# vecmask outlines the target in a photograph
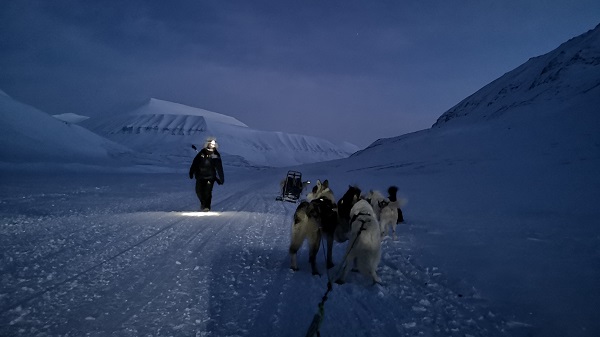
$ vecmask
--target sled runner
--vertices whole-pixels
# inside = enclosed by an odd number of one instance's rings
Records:
[[[299,199],[303,189],[302,174],[297,171],[289,170],[286,177],[282,182],[282,190],[280,195],[275,199],[279,201],[297,202]]]

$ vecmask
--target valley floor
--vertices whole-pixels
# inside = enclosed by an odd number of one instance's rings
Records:
[[[0,245],[3,251],[0,263],[0,336],[304,336],[327,288],[327,276],[317,277],[310,274],[306,246],[299,252],[300,272],[289,270],[288,250],[291,220],[296,204],[276,201],[279,181],[271,173],[259,172],[231,174],[226,185],[215,187],[212,214],[200,216],[192,182],[184,174],[4,176],[0,196]],[[351,274],[344,285],[334,285],[325,306],[321,336],[483,336],[528,335],[529,326],[499,314],[486,300],[451,287],[441,270],[420,263],[413,258],[416,228],[409,223],[401,228],[398,240],[385,239],[379,272],[384,285],[371,285],[358,274]],[[345,243],[334,247],[335,261],[338,265],[343,256]],[[322,251],[318,260],[320,270],[325,272]]]

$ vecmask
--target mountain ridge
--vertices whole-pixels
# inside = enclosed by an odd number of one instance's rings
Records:
[[[252,165],[282,167],[345,158],[359,149],[350,143],[336,143],[316,137],[272,131],[263,131],[250,128],[244,123],[232,117],[177,103],[152,98],[137,108],[121,114],[94,118],[84,121],[82,125],[107,138],[141,152],[151,152],[159,156],[174,158],[178,157],[182,163],[188,160],[190,144],[202,145],[207,137],[217,137],[222,154],[243,158]]]
[[[149,98],[142,105],[127,113],[130,114],[137,114],[141,115],[156,114],[183,115],[200,116],[212,121],[228,124],[244,127],[248,127],[246,124],[233,117],[215,112],[199,108],[188,106],[180,103],[154,98]]]
[[[529,165],[536,166],[540,163],[570,165],[576,165],[578,161],[584,162],[600,160],[600,115],[597,110],[600,105],[600,24],[594,29],[573,38],[546,54],[531,58],[523,64],[488,84],[444,113],[431,128],[399,136],[377,140],[364,149],[355,153],[343,163],[351,169],[360,170],[366,162],[383,170],[418,168],[423,171],[450,169],[460,162],[470,162],[475,170],[477,166],[508,161],[517,165]],[[387,161],[375,160],[384,154]]]
[[[109,165],[116,164],[116,159],[129,155],[133,152],[124,146],[113,142],[98,135],[80,126],[61,121],[42,111],[12,98],[0,90],[0,161],[18,163],[35,161],[40,162],[68,162],[103,163]]]
[[[439,117],[432,127],[440,127],[461,122],[467,123],[498,118],[502,116],[505,112],[518,107],[526,106],[543,101],[565,101],[575,99],[581,99],[580,95],[586,95],[600,85],[600,24],[593,29],[581,35],[570,39],[548,53],[531,58],[526,62],[496,79],[466,98],[444,113]]]

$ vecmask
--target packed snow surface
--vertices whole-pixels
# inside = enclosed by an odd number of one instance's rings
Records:
[[[305,248],[300,253],[300,272],[289,270],[288,248],[291,220],[296,204],[275,200],[278,183],[265,171],[248,176],[233,174],[229,182],[221,188],[215,188],[214,212],[201,214],[191,183],[184,175],[92,176],[13,177],[3,190],[1,210],[4,254],[0,266],[2,281],[0,292],[0,336],[56,335],[183,336],[249,336],[304,335],[327,288],[327,278],[320,253],[319,266],[324,276],[311,276]],[[451,286],[441,269],[420,264],[415,258],[414,232],[423,230],[422,224],[402,225],[399,241],[385,240],[383,259],[379,269],[384,285],[373,285],[359,275],[351,275],[344,286],[335,285],[326,304],[321,333],[325,336],[453,335],[492,336],[504,335],[503,330],[522,330],[522,326],[512,327],[512,319],[499,314],[469,288],[464,291]],[[336,262],[340,263],[345,245],[336,245]]]
[[[290,271],[288,249],[295,203],[275,201],[285,170],[255,170],[226,167],[227,184],[215,187],[212,213],[200,213],[193,182],[184,174],[2,174],[0,204],[2,259],[0,263],[0,336],[114,335],[119,336],[268,336],[305,334],[327,289],[328,276],[325,270],[322,248],[317,261],[323,276],[311,276],[306,245],[299,251],[299,272]],[[360,274],[352,273],[344,285],[334,284],[325,304],[322,336],[594,336],[599,327],[593,313],[600,303],[594,291],[599,274],[597,267],[598,230],[586,227],[596,210],[572,215],[559,208],[551,213],[541,200],[507,212],[508,203],[487,211],[485,207],[510,191],[509,187],[491,192],[497,197],[483,198],[484,188],[469,196],[466,191],[485,180],[481,174],[461,179],[458,172],[437,174],[430,168],[408,168],[394,180],[388,175],[345,173],[332,165],[304,168],[304,179],[329,179],[338,199],[350,184],[383,190],[391,183],[398,183],[408,203],[403,211],[407,222],[398,226],[398,239],[384,238],[378,273],[384,282],[374,285]],[[334,245],[335,268],[330,271],[332,278],[341,264],[347,243]],[[528,199],[516,196],[510,201],[518,204]],[[473,184],[457,188],[470,179]]]

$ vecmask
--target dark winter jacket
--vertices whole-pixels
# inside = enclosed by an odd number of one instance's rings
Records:
[[[224,176],[221,157],[217,150],[210,151],[204,147],[196,156],[193,161],[189,171],[189,176],[191,180],[194,176],[197,180],[201,179],[215,181],[220,184],[224,183]]]

